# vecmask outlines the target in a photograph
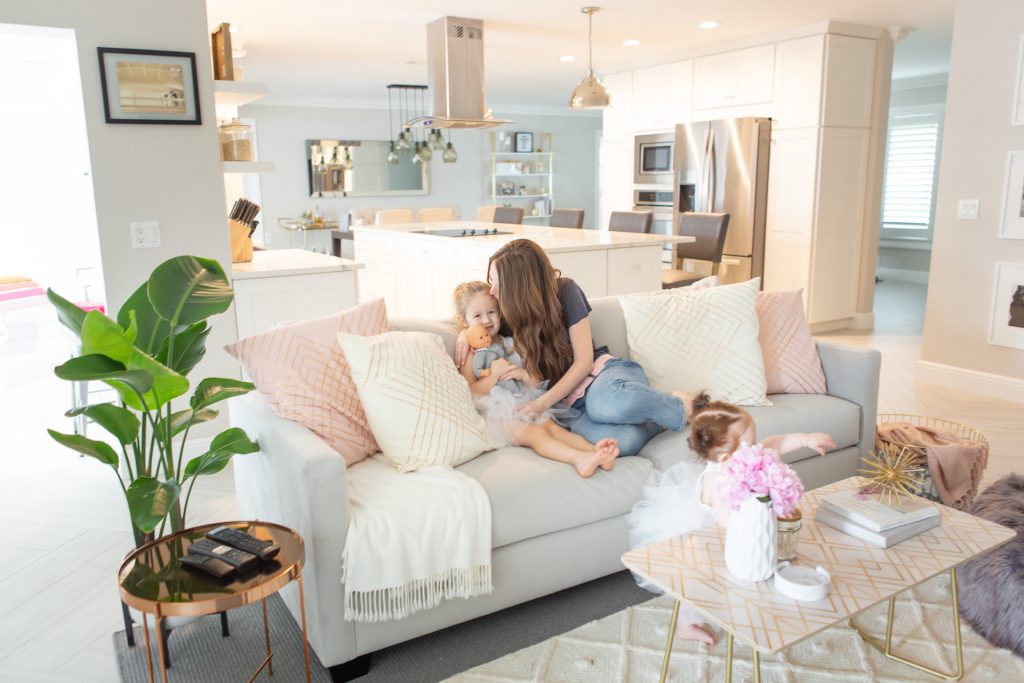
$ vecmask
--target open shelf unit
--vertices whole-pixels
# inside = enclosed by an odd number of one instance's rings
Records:
[[[505,205],[524,209],[524,220],[545,220],[549,218],[554,204],[553,181],[553,162],[554,154],[550,152],[507,152],[491,151],[490,155],[491,167],[491,186],[490,203],[499,206]],[[494,149],[494,138],[492,133],[492,150]]]

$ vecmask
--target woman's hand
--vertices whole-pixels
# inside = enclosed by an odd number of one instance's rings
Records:
[[[532,379],[528,372],[524,369],[517,366],[511,365],[508,370],[501,374],[499,381],[512,380],[517,380],[526,383],[530,383]],[[492,362],[492,368],[494,365]]]
[[[505,358],[497,358],[491,362],[490,369],[492,375],[497,376],[500,380],[505,379],[504,375],[516,367],[511,364]]]
[[[455,344],[455,363],[458,368],[462,367],[468,359],[470,355],[470,348],[467,339],[465,330],[460,331]]]
[[[805,447],[815,450],[821,455],[825,455],[827,451],[835,449],[836,445],[831,436],[825,433],[810,433],[804,435],[805,441]]]
[[[524,420],[532,422],[536,421],[540,416],[549,407],[542,401],[542,397],[541,397],[523,405],[519,409],[519,414]]]

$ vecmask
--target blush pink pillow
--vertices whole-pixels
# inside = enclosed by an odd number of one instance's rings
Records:
[[[802,290],[759,292],[756,305],[759,327],[758,341],[763,355],[768,394],[787,393],[826,394],[826,383],[819,356],[805,316],[802,300]]]
[[[336,314],[292,324],[242,339],[226,346],[225,350],[242,362],[259,390],[265,395],[278,415],[299,422],[318,435],[343,457],[348,467],[379,451],[353,382],[350,367],[337,341],[338,333],[371,336],[388,332],[388,325],[384,299],[377,299]]]

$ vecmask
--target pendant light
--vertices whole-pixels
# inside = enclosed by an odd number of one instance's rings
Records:
[[[344,152],[344,160],[341,167],[345,170],[353,170],[353,163],[351,158],[350,149],[347,145]]]
[[[445,147],[442,157],[444,163],[454,163],[457,161],[458,155],[451,142],[450,133],[449,134],[449,139]]]
[[[600,80],[594,73],[592,63],[592,16],[601,8],[588,6],[581,9],[581,13],[588,15],[588,70],[586,75],[571,93],[569,100],[569,108],[579,110],[607,108],[610,103],[610,96],[606,88]]]

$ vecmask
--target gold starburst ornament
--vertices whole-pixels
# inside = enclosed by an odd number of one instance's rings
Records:
[[[887,505],[900,504],[904,495],[912,496],[926,483],[919,475],[921,468],[917,461],[917,455],[912,449],[902,449],[897,456],[871,453],[863,460],[865,468],[857,471],[870,481],[867,489],[879,495],[879,500]]]

